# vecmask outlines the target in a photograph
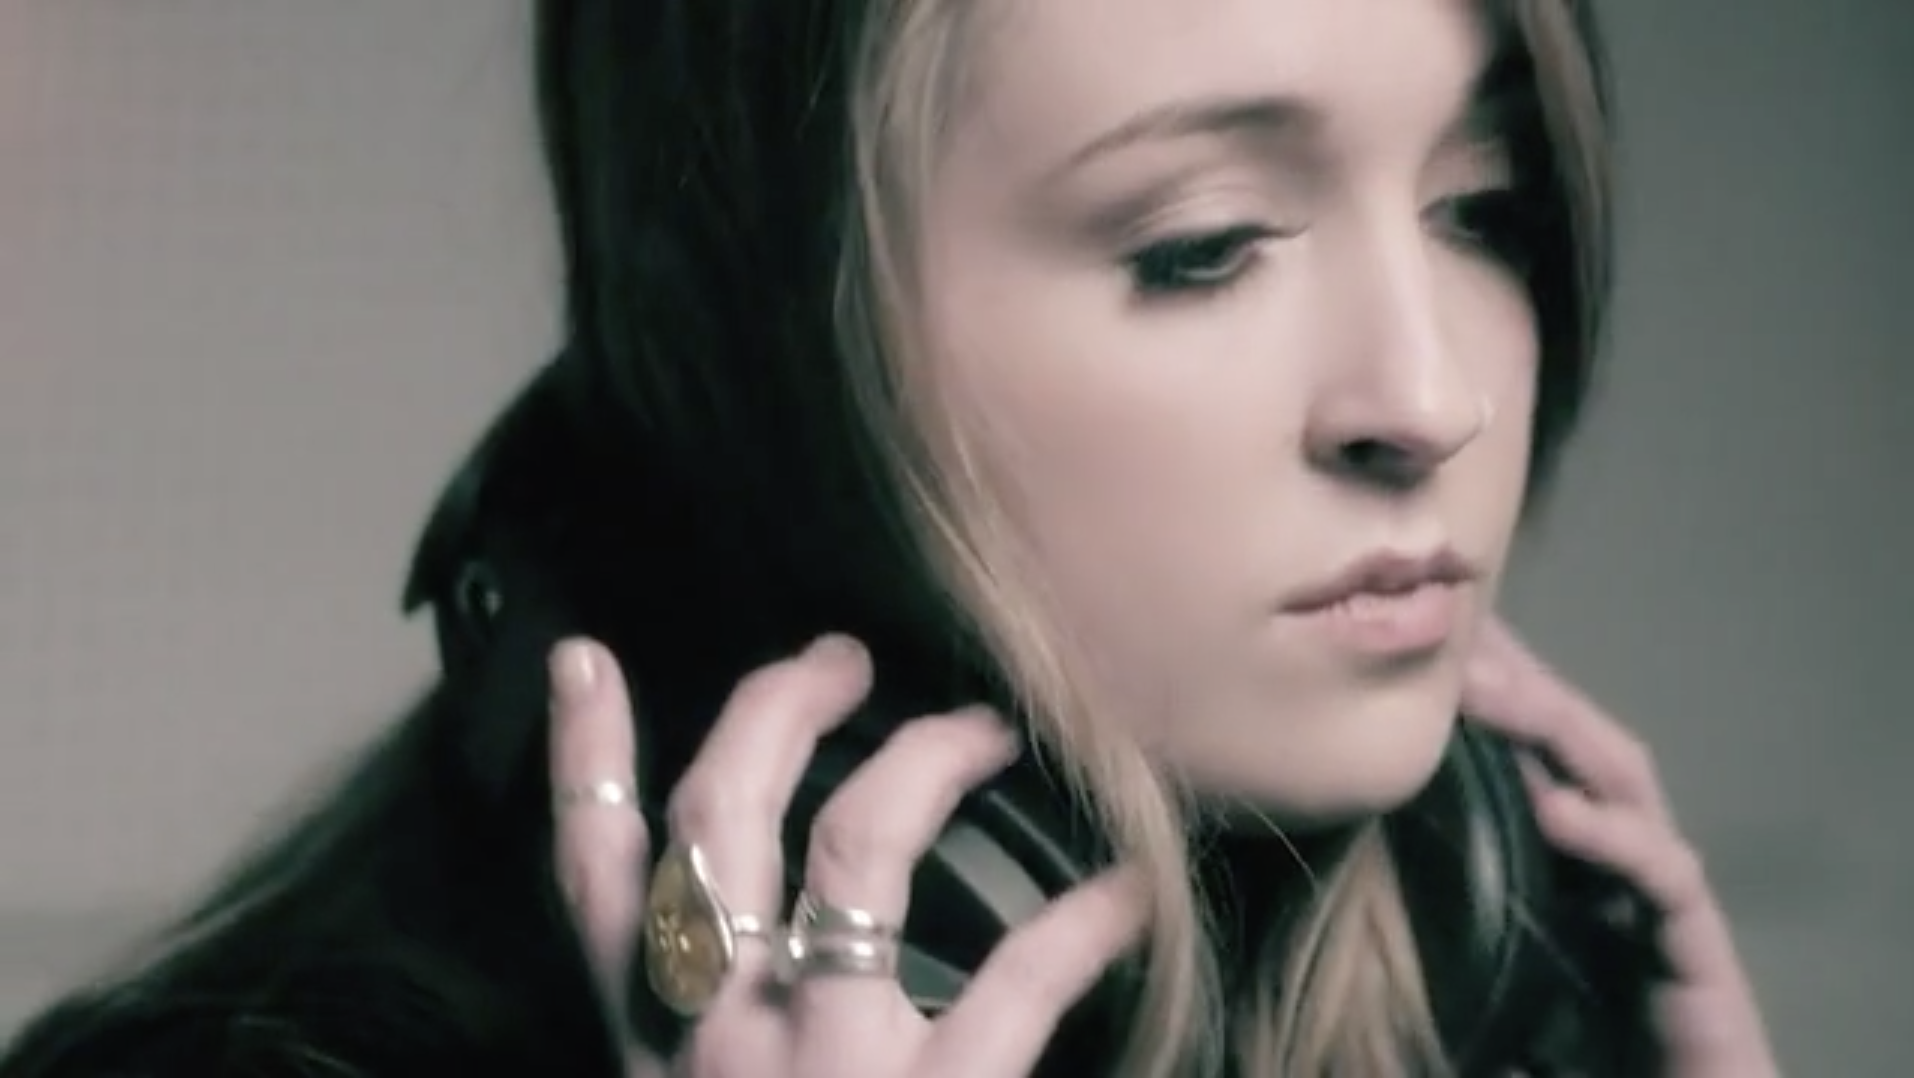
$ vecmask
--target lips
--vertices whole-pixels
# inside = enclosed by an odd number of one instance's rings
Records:
[[[1284,613],[1343,651],[1374,658],[1393,660],[1435,652],[1453,635],[1464,614],[1464,587],[1478,575],[1470,564],[1446,548],[1423,557],[1386,553],[1362,558],[1331,579],[1293,594],[1283,606]]]
[[[1282,606],[1284,612],[1294,614],[1318,613],[1366,597],[1376,598],[1403,597],[1430,585],[1452,587],[1467,583],[1477,575],[1473,567],[1452,550],[1446,547],[1422,556],[1385,551],[1361,558],[1328,580],[1306,587],[1287,597]]]
[[[1388,595],[1363,594],[1306,616],[1303,621],[1340,652],[1389,662],[1439,652],[1456,633],[1465,607],[1461,590],[1455,585],[1428,583],[1404,593]]]

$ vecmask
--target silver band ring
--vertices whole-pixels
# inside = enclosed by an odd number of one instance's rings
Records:
[[[869,910],[824,902],[807,889],[798,893],[780,961],[779,975],[788,983],[800,978],[822,976],[855,976],[888,978],[896,976],[899,963],[901,927],[888,923]]]
[[[639,799],[636,783],[628,780],[603,779],[582,783],[568,784],[555,791],[555,800],[561,809],[590,805],[618,807],[625,806],[637,806]]]
[[[900,947],[896,937],[892,935],[848,933],[814,934],[795,928],[787,934],[779,975],[787,983],[803,978],[841,976],[892,978],[897,974]]]
[[[811,936],[845,936],[894,940],[901,935],[901,927],[886,922],[868,910],[823,902],[807,889],[799,892],[792,915],[792,931]]]

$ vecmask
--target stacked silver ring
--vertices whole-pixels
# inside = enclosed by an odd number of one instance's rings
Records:
[[[898,926],[887,924],[867,910],[825,903],[806,890],[799,893],[788,932],[781,975],[788,981],[805,977],[828,976],[895,977],[898,969],[901,931]]]

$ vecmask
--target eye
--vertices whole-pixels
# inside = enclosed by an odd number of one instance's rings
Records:
[[[1536,206],[1532,198],[1519,189],[1505,188],[1476,191],[1446,198],[1432,205],[1425,213],[1432,224],[1446,239],[1467,250],[1479,251],[1518,272],[1526,272],[1530,267],[1537,224]]]
[[[1274,229],[1258,225],[1240,225],[1218,230],[1165,239],[1138,250],[1125,260],[1136,291],[1146,297],[1217,291],[1240,278],[1255,261],[1258,245],[1278,234]]]

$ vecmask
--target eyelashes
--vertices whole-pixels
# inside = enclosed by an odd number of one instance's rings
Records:
[[[1219,295],[1254,271],[1271,242],[1301,236],[1306,229],[1281,228],[1260,222],[1242,222],[1218,228],[1166,237],[1135,250],[1122,259],[1133,293],[1142,300]],[[1424,222],[1437,237],[1462,252],[1485,256],[1512,272],[1526,275],[1532,260],[1532,243],[1537,223],[1535,201],[1516,187],[1475,191],[1439,200],[1424,210]]]
[[[1480,253],[1519,275],[1526,275],[1532,267],[1536,240],[1541,223],[1541,208],[1534,197],[1516,187],[1471,192],[1441,200],[1425,210],[1425,217],[1440,235],[1462,249]]]
[[[1220,229],[1159,240],[1131,254],[1125,261],[1135,292],[1145,297],[1215,292],[1242,278],[1255,260],[1262,244],[1283,234],[1277,229],[1259,224],[1240,224]]]

